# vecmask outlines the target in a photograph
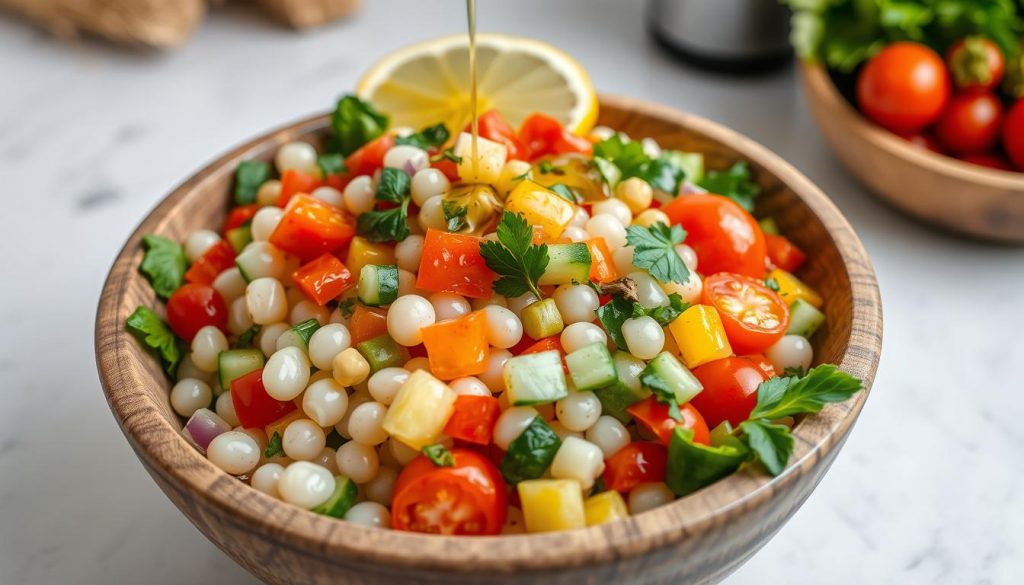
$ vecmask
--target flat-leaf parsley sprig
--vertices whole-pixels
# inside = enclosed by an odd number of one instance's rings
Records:
[[[539,299],[543,297],[537,285],[549,262],[548,249],[546,244],[533,245],[533,229],[523,215],[504,212],[496,230],[498,241],[485,241],[480,244],[480,251],[488,267],[500,276],[493,284],[494,292],[509,298],[520,296],[529,292],[534,294]]]
[[[682,284],[688,281],[690,276],[689,270],[675,249],[676,245],[682,243],[688,233],[679,225],[670,226],[660,222],[647,227],[636,225],[627,227],[627,243],[634,248],[633,263],[636,267],[646,270],[654,277],[664,283],[673,282]]]

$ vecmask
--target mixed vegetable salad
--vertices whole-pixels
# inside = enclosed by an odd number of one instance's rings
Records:
[[[238,164],[231,209],[219,230],[196,229],[182,243],[147,234],[140,269],[166,304],[166,320],[142,305],[127,319],[127,328],[158,356],[174,382],[169,403],[186,420],[182,434],[215,465],[264,493],[308,510],[358,523],[428,533],[475,535],[562,530],[600,524],[666,504],[751,464],[779,475],[793,452],[793,418],[851,397],[863,384],[830,364],[813,367],[812,335],[824,324],[823,298],[796,276],[807,256],[766,217],[758,223],[750,213],[759,190],[745,163],[705,172],[701,154],[665,150],[649,138],[635,139],[601,126],[579,137],[545,114],[532,114],[516,131],[494,110],[479,117],[479,140],[439,125],[421,129],[389,128],[388,117],[353,95],[339,100],[324,149],[300,141],[281,145],[272,163],[253,160]]]

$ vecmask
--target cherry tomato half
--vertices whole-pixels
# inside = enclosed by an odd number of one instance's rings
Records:
[[[913,132],[931,124],[940,116],[949,98],[950,90],[950,80],[943,60],[931,49],[921,44],[910,42],[898,42],[889,45],[871,59],[861,72],[857,81],[856,95],[858,104],[867,117],[884,127],[894,131]]]
[[[710,431],[700,412],[689,403],[679,407],[682,421],[678,421],[671,417],[669,413],[670,409],[669,405],[659,401],[652,395],[645,399],[629,406],[626,410],[636,421],[638,425],[648,430],[660,440],[663,445],[668,445],[673,431],[677,426],[693,430],[693,442],[710,445]]]
[[[203,284],[185,284],[173,292],[166,304],[167,320],[172,330],[183,339],[190,342],[202,327],[212,325],[226,331],[227,315],[227,308],[220,294],[211,286]]]
[[[664,481],[666,475],[667,461],[667,450],[665,446],[659,443],[647,442],[632,442],[618,451],[610,458],[606,460],[606,466],[603,476],[604,483],[608,489],[623,493],[627,493],[637,486],[643,483]]]
[[[762,278],[766,270],[766,244],[764,236],[756,220],[736,203],[726,197],[710,194],[693,194],[678,197],[660,209],[667,214],[673,224],[680,224],[688,232],[686,243],[697,252],[701,273],[733,272],[757,278]]]
[[[956,153],[970,153],[981,152],[991,149],[997,142],[999,138],[1004,116],[1002,102],[989,91],[956,95],[951,101],[936,125],[936,135],[938,139],[948,151]]]
[[[392,529],[416,532],[452,535],[492,535],[500,533],[505,520],[508,498],[507,489],[498,468],[483,455],[468,449],[454,447],[451,451],[455,465],[448,467],[438,466],[425,456],[419,456],[404,468],[396,481],[392,503]]]
[[[756,404],[758,386],[767,379],[760,367],[749,359],[740,357],[729,357],[710,362],[694,369],[693,373],[703,385],[703,389],[691,402],[703,416],[708,426],[712,429],[727,420],[733,425],[737,425],[746,420]]]
[[[731,346],[739,354],[759,352],[768,348],[784,335],[789,323],[789,309],[778,294],[768,288],[759,280],[737,274],[719,273],[705,278],[702,296],[702,304],[711,305],[718,311]]]

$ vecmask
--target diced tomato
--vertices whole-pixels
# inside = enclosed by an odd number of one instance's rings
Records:
[[[677,427],[687,428],[693,430],[693,442],[710,445],[710,432],[707,424],[699,411],[690,404],[686,404],[679,407],[682,421],[677,421],[670,416],[670,409],[669,405],[658,400],[653,395],[630,406],[626,410],[637,422],[641,426],[652,432],[664,445],[668,445],[673,430]]]
[[[618,272],[604,238],[594,238],[586,241],[591,257],[591,267],[589,276],[590,280],[602,283],[609,283],[619,278]]]
[[[632,442],[621,449],[607,460],[603,478],[605,484],[608,489],[624,493],[628,493],[639,484],[664,481],[667,467],[667,448],[662,444],[651,442]]]
[[[457,318],[439,322],[420,329],[426,349],[432,373],[443,381],[483,373],[487,368],[487,359],[489,355],[489,344],[487,340],[487,319],[484,311],[476,311]]]
[[[372,175],[379,169],[383,167],[384,154],[395,144],[395,136],[391,134],[384,134],[355,151],[346,158],[345,164],[351,177],[355,177],[363,175]]]
[[[387,334],[387,328],[386,311],[382,309],[368,308],[357,304],[349,321],[349,329],[351,337],[351,344],[354,346],[360,342]]]
[[[522,337],[518,343],[507,350],[513,355],[519,355],[536,343],[538,342],[524,333]]]
[[[478,130],[479,136],[506,146],[508,150],[507,159],[528,160],[529,154],[526,147],[516,134],[515,130],[510,126],[497,110],[489,110],[478,117]],[[471,124],[466,127],[465,132],[471,132]]]
[[[773,264],[777,267],[788,272],[794,272],[800,268],[806,259],[806,255],[803,251],[784,236],[771,234],[765,234],[765,240],[768,257]]]
[[[250,223],[255,214],[261,207],[259,204],[250,204],[236,207],[231,210],[225,222],[223,234],[233,229],[244,225]]]
[[[293,169],[289,169],[282,174],[281,181],[281,189],[277,205],[283,208],[287,206],[293,196],[300,193],[311,194],[313,190],[323,185],[323,181],[312,175]]]
[[[558,351],[563,363],[563,370],[567,375],[569,372],[565,359],[565,353],[561,345],[560,336],[556,335],[537,341],[518,353],[513,350],[513,355],[523,355],[543,352],[553,350]],[[524,334],[524,340],[528,339]]]
[[[326,177],[324,180],[325,185],[329,186],[339,191],[343,192],[348,183],[354,178],[354,174],[346,173],[340,174],[332,174]]]
[[[450,182],[454,182],[459,181],[458,166],[454,161],[447,159],[442,159],[431,163],[431,167],[440,170],[448,178]]]
[[[263,370],[259,369],[236,379],[231,383],[231,398],[234,409],[239,421],[244,428],[262,428],[288,414],[297,408],[293,402],[276,400],[267,393],[262,381]]]
[[[705,418],[708,425],[715,427],[727,420],[735,426],[746,420],[756,405],[758,386],[767,379],[761,367],[747,358],[729,357],[712,361],[693,369],[693,374],[703,384],[703,389],[691,402]]]
[[[472,298],[488,298],[492,296],[492,285],[497,276],[493,271],[488,268],[479,248],[482,238],[470,235],[449,233],[429,228],[425,237],[416,286],[417,288],[437,292],[449,292]]]
[[[211,286],[204,284],[185,284],[174,291],[166,303],[166,311],[168,324],[177,335],[186,341],[191,342],[197,332],[205,326],[212,325],[226,332],[227,316],[227,307],[218,291]]]
[[[207,285],[212,284],[219,274],[223,271],[234,266],[236,252],[230,243],[222,239],[208,249],[201,257],[194,261],[184,276],[187,282]]]
[[[460,395],[456,400],[453,412],[444,429],[444,434],[453,438],[481,445],[488,445],[492,439],[493,428],[501,412],[498,399],[492,396]]]
[[[584,138],[576,136],[565,129],[559,121],[552,117],[539,113],[535,113],[528,117],[523,123],[519,131],[519,139],[525,146],[531,160],[546,156],[551,156],[572,153],[576,153],[588,155],[592,153],[592,144]]]
[[[355,234],[355,225],[351,218],[340,209],[308,195],[296,195],[285,209],[282,219],[268,240],[280,249],[296,256],[305,262],[324,254],[334,252],[349,242]]]
[[[311,300],[321,306],[338,296],[354,284],[353,275],[336,256],[324,254],[299,268],[292,276],[293,280],[301,291]]]

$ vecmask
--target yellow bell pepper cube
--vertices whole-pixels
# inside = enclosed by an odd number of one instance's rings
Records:
[[[363,266],[368,265],[387,265],[396,264],[394,247],[384,243],[375,243],[356,235],[350,243],[345,265],[352,275],[358,277]]]
[[[816,308],[820,308],[823,304],[823,299],[815,290],[792,274],[780,269],[773,269],[768,276],[769,279],[774,279],[778,286],[778,293],[783,300],[787,305],[792,304],[796,299],[801,299],[810,304]]]
[[[628,508],[626,503],[622,496],[616,491],[612,490],[600,493],[589,498],[584,503],[584,508],[587,527],[606,523],[617,519],[624,518],[629,516]]]
[[[532,533],[556,531],[586,527],[586,519],[581,484],[575,479],[538,479],[519,482],[517,487],[525,522],[527,532]]]
[[[685,365],[691,369],[711,361],[731,356],[733,352],[717,310],[708,305],[693,305],[668,325]]]
[[[514,213],[522,214],[530,225],[539,225],[548,241],[558,238],[573,218],[576,211],[576,206],[548,189],[530,180],[522,180],[510,193],[505,203],[505,210]]]
[[[418,450],[437,441],[453,411],[457,395],[453,390],[425,370],[417,370],[411,373],[396,395],[383,420],[382,427],[392,436],[408,446]]]
[[[478,136],[476,148],[476,158],[473,157],[473,147],[471,134],[463,131],[457,138],[453,153],[460,158],[457,167],[459,178],[465,183],[474,183],[493,184],[498,182],[506,162],[508,152],[507,147],[503,144]]]

